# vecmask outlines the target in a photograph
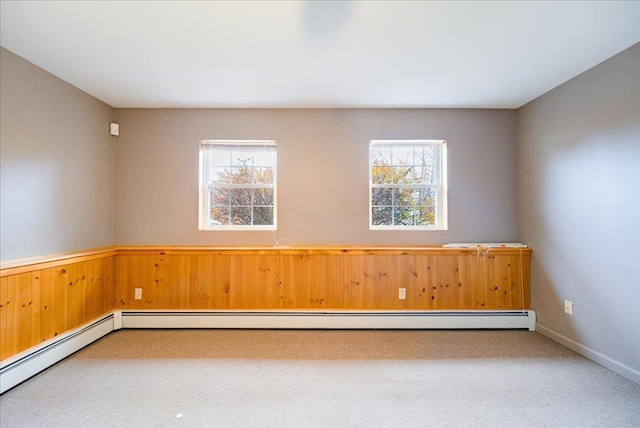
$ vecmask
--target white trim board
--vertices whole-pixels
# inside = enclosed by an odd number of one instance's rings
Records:
[[[530,310],[520,311],[253,311],[163,311],[126,310],[112,312],[3,361],[0,365],[0,394],[6,391],[115,330],[123,328],[217,328],[288,329],[522,329],[535,330],[535,312]]]
[[[548,328],[536,323],[536,331],[548,338],[560,344],[610,370],[635,382],[640,384],[640,372],[617,361],[595,350],[577,342],[567,337]]]

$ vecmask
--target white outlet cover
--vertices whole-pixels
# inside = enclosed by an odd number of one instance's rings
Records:
[[[135,294],[134,299],[137,300],[141,300],[142,298],[142,288],[135,288]]]
[[[574,315],[573,314],[572,302],[567,300],[564,301],[565,305],[565,313],[570,315]]]
[[[401,300],[405,300],[406,298],[406,288],[399,288],[399,299]]]

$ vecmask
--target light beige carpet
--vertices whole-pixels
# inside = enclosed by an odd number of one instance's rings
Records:
[[[0,427],[148,427],[152,426],[213,427],[319,427],[518,426],[603,427],[640,426],[640,386],[586,359],[536,333],[524,331],[328,331],[264,330],[121,330],[110,335],[0,396]]]

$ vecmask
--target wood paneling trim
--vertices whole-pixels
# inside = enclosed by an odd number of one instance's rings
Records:
[[[98,259],[108,257],[116,256],[116,247],[102,247],[75,252],[63,253],[52,255],[33,258],[15,260],[4,262],[0,265],[0,277],[2,277],[39,270],[70,264]]]
[[[433,255],[456,255],[477,254],[477,249],[466,249],[435,247],[335,247],[328,246],[283,248],[279,247],[220,247],[198,246],[110,246],[38,257],[8,261],[0,263],[0,277],[40,270],[58,266],[118,255],[259,255],[337,255],[341,254],[364,255],[417,255],[427,253]],[[531,254],[531,248],[492,248],[489,253],[498,252],[502,255],[508,255]]]
[[[189,247],[181,246],[118,246],[117,255],[146,255],[150,254],[165,255],[180,254],[203,255],[210,255],[214,254],[225,255],[271,255],[275,254],[282,255],[337,255],[341,254],[364,255],[407,255],[428,254],[457,255],[476,254],[478,249],[472,248],[415,247],[295,247],[291,248],[273,247],[205,247],[193,246]],[[489,254],[497,252],[503,255],[531,254],[531,248],[504,248],[490,248]]]

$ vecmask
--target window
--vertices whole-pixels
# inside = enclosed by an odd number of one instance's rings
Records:
[[[369,170],[370,230],[443,230],[447,230],[446,209],[446,142],[441,140],[374,140],[370,142]]]
[[[233,141],[205,140],[200,142],[200,230],[275,230],[277,225],[276,204],[276,166],[277,162],[276,143],[272,141]]]

